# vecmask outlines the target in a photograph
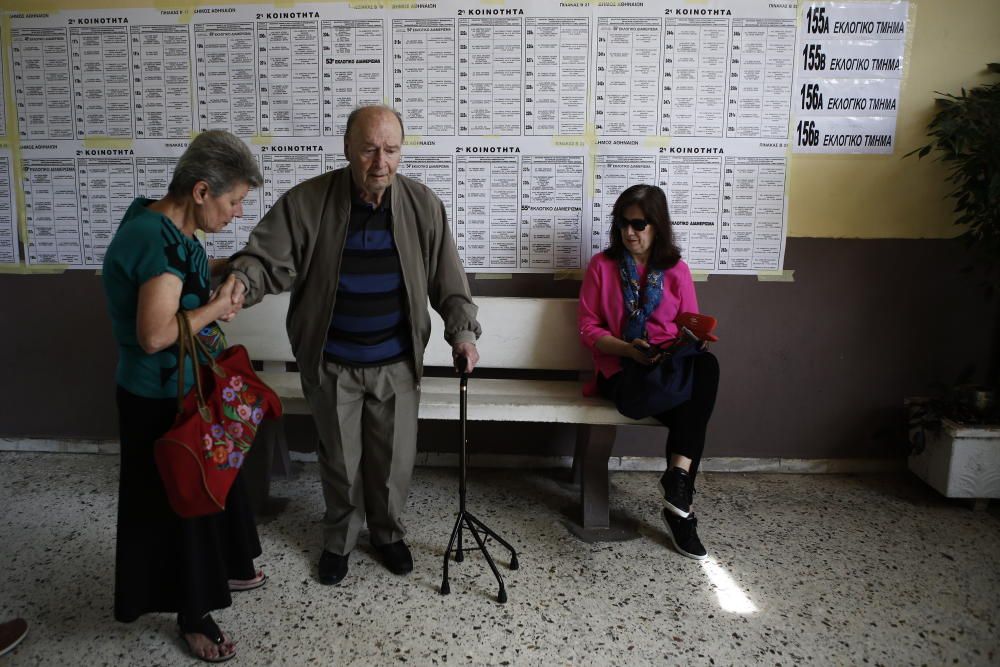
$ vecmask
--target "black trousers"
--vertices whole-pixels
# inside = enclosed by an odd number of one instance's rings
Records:
[[[690,472],[692,479],[696,476],[705,445],[707,426],[714,408],[720,376],[720,368],[717,358],[708,351],[694,357],[692,396],[689,400],[671,409],[653,417],[669,428],[665,454],[668,466],[670,457],[675,454],[690,458],[692,462]],[[623,377],[623,373],[618,373],[607,379],[598,373],[597,380],[599,393],[605,398],[612,400]]]
[[[130,622],[149,612],[179,612],[190,618],[197,618],[212,610],[228,607],[232,603],[227,579],[249,579],[255,576],[253,561],[262,552],[241,474],[237,477],[227,497],[225,510],[216,514],[190,519],[179,518],[170,507],[153,457],[153,443],[172,426],[176,411],[176,399],[154,399],[138,396],[117,387],[121,450],[115,574],[114,614],[117,621]]]

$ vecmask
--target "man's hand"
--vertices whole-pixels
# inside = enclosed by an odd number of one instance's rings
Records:
[[[242,308],[244,303],[246,292],[246,288],[243,281],[230,274],[235,280],[235,284],[232,293],[232,301],[233,305]]]
[[[237,284],[242,288],[242,284],[234,275],[229,275],[226,279],[212,295],[210,304],[215,306],[217,314],[213,319],[217,319],[226,322],[231,321],[242,308],[243,301],[242,297],[237,301],[234,295]]]
[[[472,373],[479,360],[479,356],[475,343],[465,343],[454,344],[452,350],[454,366],[457,372],[461,372],[458,365],[458,359],[464,356],[467,360],[467,364],[465,372]]]

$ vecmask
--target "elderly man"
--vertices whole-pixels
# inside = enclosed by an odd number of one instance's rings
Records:
[[[319,562],[319,580],[328,585],[339,583],[347,575],[349,558],[366,518],[371,541],[387,568],[395,574],[409,574],[413,566],[401,517],[407,497],[415,456],[419,385],[430,328],[428,301],[445,321],[444,334],[456,358],[466,357],[470,371],[479,361],[475,343],[481,331],[464,272],[448,227],[443,203],[428,187],[398,174],[404,131],[400,115],[386,106],[358,107],[348,119],[343,145],[349,166],[311,179],[289,190],[259,222],[244,249],[232,257],[231,269],[239,280],[234,300],[243,298],[248,307],[269,293],[293,290],[286,327],[300,370],[302,384],[320,435],[319,463],[326,510],[324,520],[324,549]]]

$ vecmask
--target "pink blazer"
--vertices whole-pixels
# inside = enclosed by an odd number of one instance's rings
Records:
[[[582,344],[592,352],[595,371],[608,378],[621,371],[621,357],[600,352],[596,347],[596,340],[609,334],[621,339],[625,317],[623,297],[617,262],[600,253],[591,258],[581,288],[578,310],[578,325]],[[690,270],[684,261],[679,261],[676,265],[664,273],[663,295],[660,303],[647,320],[647,329],[650,344],[661,344],[678,337],[678,328],[674,321],[678,314],[685,312],[699,313],[699,309]],[[589,396],[596,395],[596,380],[584,387],[584,394]],[[645,267],[640,267],[640,278],[644,284]]]

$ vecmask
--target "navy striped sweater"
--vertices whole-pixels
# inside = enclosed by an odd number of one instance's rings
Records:
[[[400,261],[393,237],[389,190],[385,190],[378,209],[364,202],[354,193],[352,200],[348,234],[341,264],[337,296],[324,350],[326,358],[343,365],[354,366],[371,366],[387,364],[404,358],[412,347]]]

